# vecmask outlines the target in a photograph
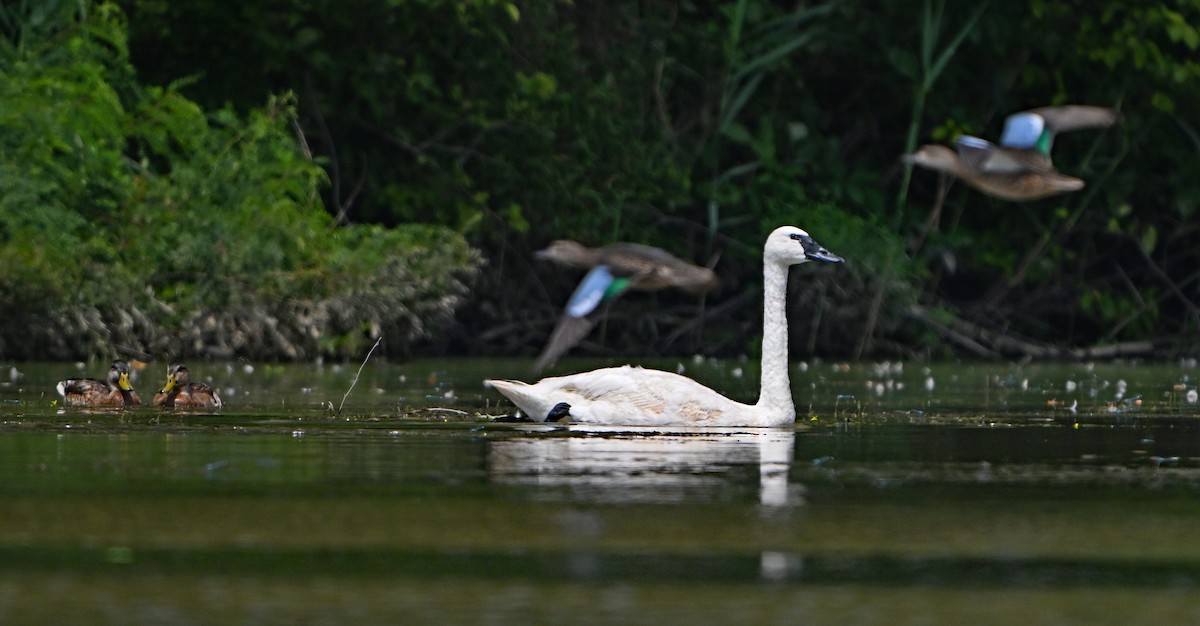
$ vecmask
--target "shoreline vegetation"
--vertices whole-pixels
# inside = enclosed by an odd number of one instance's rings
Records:
[[[614,304],[576,355],[756,356],[762,239],[778,224],[796,224],[847,258],[836,273],[803,268],[806,296],[788,301],[793,357],[1041,359],[1172,358],[1200,350],[1200,176],[1200,133],[1189,113],[1200,109],[1200,0],[1140,4],[1069,2],[949,3],[940,0],[782,5],[762,0],[638,5],[584,2],[519,5],[501,0],[255,2],[231,6],[146,0],[48,0],[0,4],[0,359],[361,359],[370,349],[387,358],[450,354],[536,357],[580,274],[534,260],[533,252],[562,237],[593,246],[632,240],[714,269],[723,287],[710,295],[634,294]],[[1121,125],[1056,140],[1054,166],[1087,182],[1079,191],[1028,203],[1002,202],[899,160],[921,143],[952,144],[958,135],[995,136],[1009,113],[1060,103],[1118,108]]]
[[[32,24],[7,38],[3,64],[0,173],[0,356],[22,359],[74,359],[115,354],[137,358],[213,358],[302,359],[323,356],[356,358],[380,336],[387,335],[393,354],[406,354],[414,341],[429,337],[450,322],[480,264],[479,256],[458,233],[435,225],[336,225],[320,201],[326,173],[296,138],[295,98],[284,94],[242,115],[228,108],[206,112],[173,88],[148,87],[137,82],[128,55],[123,14],[113,5],[97,4],[86,17],[57,24]]]

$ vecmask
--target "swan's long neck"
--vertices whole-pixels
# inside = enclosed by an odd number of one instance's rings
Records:
[[[788,266],[764,259],[764,313],[760,397],[756,406],[763,410],[771,420],[785,423],[794,420],[795,413],[788,372],[788,329],[786,315],[786,293],[788,273]]]

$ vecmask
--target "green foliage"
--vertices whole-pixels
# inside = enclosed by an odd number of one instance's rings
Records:
[[[926,116],[932,138],[945,142],[961,132],[996,138],[1004,115],[1030,107],[1051,104],[1084,103],[1118,107],[1124,118],[1118,127],[1105,131],[1079,131],[1063,135],[1055,144],[1055,165],[1065,172],[1085,179],[1087,189],[1020,208],[958,187],[947,198],[951,229],[934,236],[934,244],[955,246],[954,240],[970,242],[970,247],[956,246],[959,267],[973,283],[983,277],[1008,285],[981,303],[992,307],[986,314],[1010,316],[1009,329],[1052,342],[1088,343],[1177,333],[1190,326],[1162,287],[1164,282],[1187,281],[1196,258],[1180,251],[1195,248],[1193,231],[1178,226],[1195,208],[1200,182],[1188,172],[1200,163],[1200,142],[1195,141],[1190,120],[1174,111],[1195,109],[1197,102],[1194,24],[1200,23],[1200,2],[1187,0],[1153,4],[1030,1],[1027,14],[1018,7],[991,6],[960,50],[935,92],[954,96],[930,101]],[[951,276],[940,285],[948,299],[959,300],[978,292],[971,283]],[[974,76],[963,73],[978,68],[987,70]]]
[[[151,198],[168,212],[199,205],[193,228],[209,229],[212,247],[162,232],[144,254],[159,268],[155,278],[204,275],[196,256],[204,250],[250,290],[185,282],[175,289],[206,306],[255,293],[288,294],[290,277],[301,274],[320,287],[314,253],[329,225],[287,207],[315,207],[318,193],[339,222],[440,225],[470,238],[491,260],[462,318],[462,336],[509,336],[485,331],[545,319],[525,337],[549,331],[563,294],[530,278],[529,254],[552,238],[571,237],[591,243],[634,239],[700,262],[719,257],[726,298],[746,296],[758,280],[757,252],[767,229],[793,222],[848,259],[837,285],[817,285],[832,311],[802,344],[824,352],[853,355],[863,333],[890,352],[927,353],[942,348],[908,327],[907,304],[917,302],[1048,343],[1089,343],[1140,334],[1166,336],[1188,331],[1196,296],[1197,232],[1189,225],[1200,206],[1200,130],[1189,112],[1197,110],[1200,2],[1121,3],[1078,0],[970,3],[918,0],[786,4],[747,0],[655,4],[428,0],[276,0],[225,5],[154,0],[121,0],[130,18],[128,47],[119,31],[92,36],[108,52],[68,65],[93,87],[58,87],[56,104],[35,110],[36,93],[3,86],[21,106],[0,114],[47,117],[10,123],[41,129],[48,140],[30,162],[56,168],[57,185],[38,189],[30,178],[9,202],[45,204],[38,216],[4,218],[6,230],[32,219],[65,225],[52,235],[73,249],[87,237],[91,217]],[[1024,205],[996,201],[958,183],[940,200],[937,174],[901,167],[896,157],[925,141],[949,142],[964,132],[995,139],[1007,113],[1066,102],[1120,107],[1124,117],[1120,128],[1066,134],[1055,142],[1055,165],[1088,183],[1083,191]],[[84,150],[68,129],[82,94],[93,94],[98,118],[81,138],[121,136],[136,150],[82,163],[56,158]],[[294,123],[328,176],[327,186],[290,140],[289,100],[260,108],[270,93],[296,92]],[[237,234],[274,213],[289,216],[260,229],[270,244],[240,249]],[[132,88],[126,46],[149,82],[173,86],[158,91]],[[45,32],[45,20],[13,20],[7,9],[0,17],[8,32]],[[98,263],[128,251],[107,243],[86,248]],[[35,59],[74,54],[79,46],[44,46]],[[13,247],[4,253],[31,259],[60,252]],[[5,53],[15,66],[34,44],[21,43]],[[727,326],[754,329],[754,313],[747,310]],[[210,216],[231,206],[244,210],[214,226]],[[512,344],[470,342],[469,349],[509,350]],[[45,68],[24,68],[28,75],[55,76]]]
[[[437,331],[450,317],[478,260],[462,238],[437,227],[334,227],[319,198],[327,174],[296,145],[294,101],[287,95],[240,115],[228,107],[208,114],[173,88],[144,87],[135,81],[125,53],[123,14],[107,3],[81,10],[65,4],[49,16],[32,7],[0,16],[6,29],[0,70],[0,148],[0,353],[12,356],[72,358],[118,354],[170,356],[206,355],[299,358],[317,354],[356,355],[382,333],[397,351]]]

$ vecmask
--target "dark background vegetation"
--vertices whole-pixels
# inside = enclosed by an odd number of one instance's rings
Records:
[[[879,2],[509,2],[490,0],[267,0],[233,3],[121,0],[115,3],[46,0],[2,4],[0,54],[0,356],[72,358],[113,353],[297,358],[360,355],[382,333],[389,353],[535,354],[579,275],[532,261],[532,252],[562,236],[595,245],[622,239],[660,246],[690,261],[715,265],[724,287],[701,302],[683,294],[629,295],[578,353],[739,355],[758,351],[760,243],[777,224],[798,224],[849,263],[792,272],[793,353],[843,358],[979,356],[1090,357],[1124,354],[1170,356],[1195,350],[1200,322],[1200,237],[1193,218],[1200,202],[1200,30],[1200,0],[1142,3],[1072,0],[975,3],[910,0]],[[1064,134],[1055,144],[1057,167],[1088,182],[1083,191],[1023,205],[995,200],[924,170],[908,172],[897,158],[924,141],[950,142],[961,132],[996,138],[1006,115],[1029,107],[1068,103],[1114,106],[1124,114],[1119,128]]]

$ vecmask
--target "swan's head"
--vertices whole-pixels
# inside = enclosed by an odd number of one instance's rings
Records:
[[[805,231],[793,226],[782,226],[773,231],[768,238],[764,250],[764,259],[788,265],[798,264],[808,261],[839,262],[843,261],[842,257],[835,255],[819,244]]]

